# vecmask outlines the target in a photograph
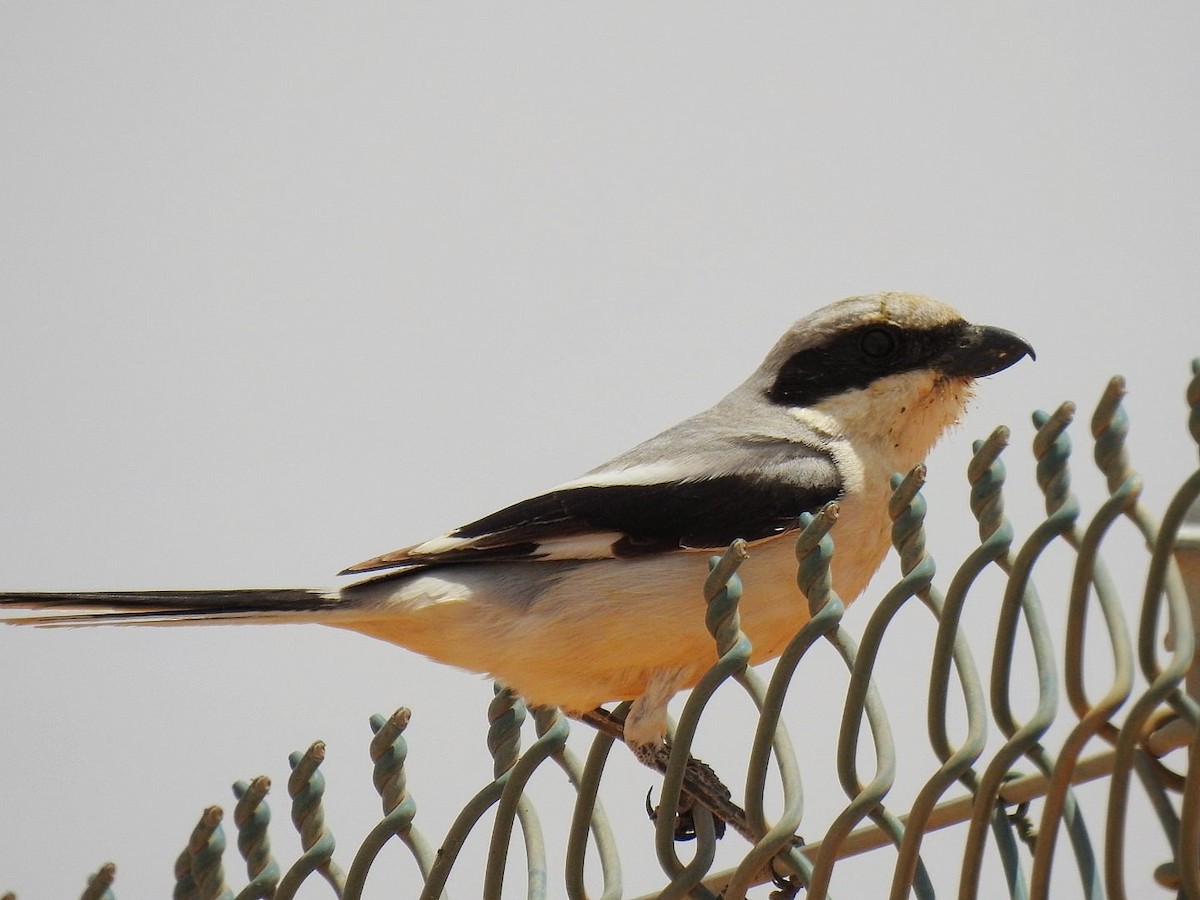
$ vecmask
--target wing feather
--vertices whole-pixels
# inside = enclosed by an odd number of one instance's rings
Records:
[[[841,482],[831,462],[817,455],[805,455],[781,461],[777,456],[770,464],[745,472],[729,472],[708,477],[640,483],[619,483],[612,471],[597,473],[592,482],[586,477],[546,493],[512,505],[459,528],[442,537],[370,559],[345,569],[342,575],[383,569],[504,560],[626,558],[673,550],[721,550],[738,537],[753,542],[795,529],[801,512],[814,511],[840,495]]]

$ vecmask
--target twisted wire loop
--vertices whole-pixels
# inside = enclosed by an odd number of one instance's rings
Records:
[[[246,887],[238,893],[236,900],[260,900],[273,897],[280,878],[280,867],[272,855],[268,833],[270,812],[265,800],[271,784],[268,776],[258,776],[250,782],[238,781],[231,787],[237,800],[233,817],[238,834],[237,841],[239,851],[246,864],[249,881]]]
[[[176,884],[173,894],[174,900],[233,900],[233,895],[225,881],[222,858],[226,843],[221,823],[224,815],[221,807],[213,806],[206,809],[193,830],[186,846],[177,859],[175,865]]]
[[[809,883],[809,895],[822,899],[827,896],[834,864],[854,826],[869,816],[894,845],[900,845],[903,830],[898,819],[884,807],[882,801],[895,781],[895,745],[886,711],[871,674],[880,645],[882,629],[907,598],[907,586],[900,584],[885,596],[866,626],[862,647],[857,646],[849,632],[838,625],[822,634],[838,652],[851,674],[838,741],[838,774],[842,789],[851,800],[826,830]],[[864,715],[870,730],[876,758],[876,774],[864,785],[857,768],[858,740],[862,731]],[[892,503],[902,506],[911,503],[924,477],[924,467],[918,467],[904,479],[895,483]]]
[[[1129,419],[1123,404],[1126,393],[1125,379],[1115,375],[1108,384],[1098,404],[1091,423],[1091,429],[1095,441],[1094,458],[1097,466],[1105,476],[1111,494],[1133,474],[1129,464],[1129,455],[1125,444],[1129,429]],[[1161,609],[1157,594],[1152,609],[1143,606],[1138,645],[1139,662],[1147,680],[1153,682],[1160,673],[1157,658],[1158,639],[1156,630]],[[1137,500],[1127,512],[1128,517],[1144,535],[1148,552],[1153,553],[1158,541],[1160,527],[1155,518],[1141,502]],[[1186,592],[1178,568],[1171,559],[1167,564],[1164,588],[1172,603],[1184,603]],[[1192,411],[1188,428],[1193,428],[1196,407],[1189,394],[1189,405]]]
[[[818,640],[827,640],[840,654],[845,648],[845,639],[840,626],[846,607],[832,587],[831,567],[834,545],[830,532],[840,516],[840,505],[830,502],[814,517],[807,513],[801,516],[802,531],[796,543],[796,554],[798,562],[797,584],[808,601],[810,618],[785,649],[768,685],[768,708],[780,706],[793,680],[794,674],[804,656]],[[827,854],[821,874],[816,871],[825,847],[819,846],[802,853],[792,847],[784,858],[790,870],[811,893],[815,882],[818,892],[827,890],[833,859]],[[812,860],[813,855],[817,856],[816,865]]]
[[[409,723],[412,713],[406,708],[399,708],[388,719],[376,713],[369,718],[369,725],[374,735],[368,750],[374,764],[373,783],[382,800],[384,817],[368,834],[360,846],[346,876],[343,897],[347,900],[358,900],[363,890],[370,867],[388,841],[396,837],[409,849],[424,880],[433,864],[433,851],[413,823],[417,806],[408,791],[405,767],[408,750],[403,734]]]
[[[576,790],[576,800],[572,814],[565,859],[565,873],[567,894],[570,900],[587,900],[588,896],[584,881],[589,833],[594,839],[603,877],[603,891],[598,900],[614,900],[624,895],[620,862],[611,827],[598,798],[599,787],[610,752],[615,742],[613,737],[598,731],[592,740],[587,758],[582,767],[567,747],[556,758]],[[632,703],[627,701],[616,706],[613,715],[623,721]]]
[[[604,886],[602,898],[621,897],[620,865],[614,836],[607,816],[597,797],[599,776],[603,769],[603,760],[599,765],[599,770],[594,776],[586,772],[584,765],[564,742],[551,756],[557,766],[563,771],[576,794],[571,829],[569,833],[565,875],[569,897],[586,897],[583,879],[588,835],[594,839],[599,858]],[[558,722],[548,714],[557,710],[537,711],[535,715],[535,726],[540,736]]]
[[[86,889],[81,896],[81,900],[113,900],[114,896],[111,888],[115,879],[116,867],[114,863],[108,861],[96,873],[89,877]],[[6,893],[0,900],[16,900],[15,895]]]
[[[993,656],[990,695],[993,717],[1007,740],[987,765],[977,787],[966,842],[958,896],[964,900],[978,895],[986,830],[990,823],[997,843],[1012,896],[1025,896],[1024,876],[1016,862],[1009,820],[1004,815],[1000,794],[1014,764],[1024,756],[1046,776],[1054,767],[1048,753],[1038,742],[1055,718],[1058,691],[1054,655],[1044,611],[1031,578],[1034,564],[1053,541],[1073,527],[1080,511],[1071,490],[1067,464],[1072,447],[1065,431],[1074,418],[1075,404],[1063,403],[1052,415],[1039,411],[1032,416],[1036,432],[1033,443],[1038,483],[1044,493],[1047,518],[1039,524],[1014,557],[1010,551],[996,561],[1009,574],[998,620]],[[1037,707],[1026,723],[1019,723],[1013,714],[1010,694],[1013,657],[1018,627],[1023,618],[1032,647],[1038,676]]]
[[[1116,730],[1110,719],[1128,698],[1132,687],[1132,647],[1118,597],[1106,578],[1100,578],[1098,551],[1104,535],[1117,520],[1128,513],[1140,494],[1141,485],[1137,475],[1131,475],[1101,507],[1084,532],[1073,574],[1067,618],[1067,633],[1065,653],[1065,678],[1068,697],[1078,720],[1064,740],[1053,768],[1038,830],[1031,875],[1031,898],[1038,900],[1048,897],[1051,866],[1059,828],[1069,816],[1077,815],[1070,789],[1074,773],[1086,744],[1095,735],[1111,738]],[[1095,701],[1088,701],[1083,682],[1083,638],[1087,622],[1089,591],[1093,581],[1109,639],[1114,671],[1111,684],[1103,696]],[[1097,884],[1093,895],[1101,896]]]
[[[891,505],[894,543],[901,556],[901,570],[910,590],[931,610],[938,622],[931,667],[927,722],[930,744],[942,764],[917,793],[904,824],[904,831],[894,871],[890,898],[905,898],[914,887],[922,897],[933,896],[927,873],[920,883],[914,883],[921,873],[919,849],[938,801],[957,780],[971,789],[978,783],[972,767],[986,743],[986,707],[979,673],[959,623],[968,589],[983,570],[1009,550],[1012,530],[1003,516],[1002,488],[1005,470],[999,457],[1008,444],[1008,429],[998,427],[986,441],[975,441],[967,475],[971,485],[971,507],[978,520],[981,543],[955,575],[945,598],[933,586],[934,563],[925,555],[924,504],[916,492],[907,506],[899,502],[904,495],[897,491]],[[949,738],[947,716],[951,665],[957,674],[967,717],[967,735],[956,749]]]
[[[771,880],[782,886],[781,868],[796,886],[805,883],[812,865],[796,851],[801,842],[796,835],[802,816],[802,794],[800,768],[789,736],[781,721],[785,691],[777,689],[773,692],[758,674],[746,667],[735,668],[731,663],[736,656],[730,659],[733,676],[755,703],[759,716],[755,737],[751,747],[744,801],[749,828],[759,837],[733,873],[705,881],[709,890],[719,890],[725,900],[740,900],[752,885]],[[704,593],[709,602],[706,622],[718,645],[718,652],[737,651],[745,637],[740,630],[737,607],[741,592],[741,581],[732,575],[724,589],[717,590],[725,581],[722,566],[731,566],[732,560],[723,560],[712,567]],[[768,823],[764,812],[767,776],[772,757],[776,764],[784,797],[784,809],[775,823]],[[800,518],[801,534],[799,541],[817,543],[817,532],[824,536],[837,518],[836,505],[831,505],[817,523],[810,514]],[[797,622],[803,619],[801,602],[803,594],[795,596]],[[788,598],[780,597],[777,602],[788,602]]]
[[[1133,658],[1132,645],[1118,592],[1100,555],[1100,545],[1114,524],[1123,516],[1136,523],[1144,535],[1157,530],[1148,514],[1140,506],[1141,480],[1130,466],[1125,441],[1129,426],[1123,403],[1125,384],[1120,376],[1111,379],[1097,405],[1091,423],[1096,464],[1105,475],[1110,494],[1084,530],[1077,525],[1063,536],[1077,551],[1067,610],[1064,655],[1065,692],[1077,720],[1062,744],[1049,783],[1042,812],[1031,875],[1031,897],[1038,900],[1049,896],[1050,874],[1059,826],[1065,822],[1069,831],[1083,832],[1082,818],[1078,822],[1070,787],[1084,748],[1094,735],[1116,745],[1120,732],[1111,720],[1130,695],[1133,681]],[[1096,701],[1089,699],[1084,681],[1084,636],[1088,622],[1090,590],[1094,590],[1101,611],[1111,654],[1113,677],[1105,693]],[[1092,895],[1100,897],[1099,872],[1091,872]],[[1088,867],[1094,867],[1090,844],[1086,847]]]
[[[1114,658],[1117,679],[1106,702],[1114,711],[1123,701],[1128,689],[1121,685],[1120,666],[1125,638],[1116,591],[1095,549],[1116,512],[1136,501],[1136,490],[1129,486],[1133,496],[1115,501],[1112,506],[1102,509],[1086,534],[1078,525],[1079,503],[1070,490],[1069,460],[1071,445],[1065,431],[1073,418],[1074,404],[1063,404],[1053,416],[1035,412],[1034,423],[1039,429],[1034,442],[1034,452],[1038,458],[1039,484],[1045,493],[1048,522],[1058,522],[1065,526],[1057,535],[1077,552],[1073,592],[1068,611],[1068,630],[1076,637],[1069,639],[1065,662],[1068,693],[1083,698],[1082,651],[1083,628],[1086,622],[1086,597],[1089,584],[1094,586],[1101,601]],[[1042,825],[1045,831],[1034,827],[1031,820],[1022,817],[1016,821],[1022,838],[1034,851],[1032,897],[1044,898],[1049,890],[1049,868],[1059,826],[1065,826],[1077,864],[1084,896],[1102,898],[1103,886],[1092,842],[1069,781],[1090,728],[1098,723],[1094,719],[1075,734],[1076,743],[1065,746],[1067,755],[1061,764],[1046,749],[1036,745],[1027,756],[1049,782],[1050,804],[1043,810]],[[1094,415],[1093,425],[1102,418]]]
[[[525,787],[538,767],[564,747],[570,730],[568,722],[557,709],[533,709],[537,738],[503,776],[505,780],[496,810],[483,887],[483,897],[500,898],[514,822],[519,821],[525,846],[529,898],[547,897],[548,881],[544,834],[534,807],[524,792]]]
[[[676,851],[675,823],[680,808],[684,779],[700,717],[717,690],[724,682],[746,672],[752,647],[740,628],[738,606],[742,593],[742,582],[735,572],[749,556],[746,542],[738,538],[722,555],[709,557],[709,574],[703,586],[706,625],[716,644],[718,659],[692,690],[671,735],[670,749],[655,826],[655,848],[660,865],[670,880],[660,895],[665,898],[687,897],[710,898],[717,896],[701,883],[710,870],[716,853],[716,830],[712,812],[699,804],[692,804],[691,814],[695,828],[694,852],[691,861],[684,865]]]
[[[287,786],[292,802],[291,819],[301,838],[302,854],[282,878],[275,894],[276,900],[290,900],[305,880],[314,872],[319,873],[328,883],[337,897],[342,898],[345,878],[342,871],[332,858],[336,843],[332,832],[326,827],[323,806],[325,779],[319,768],[325,757],[325,743],[316,740],[305,752],[293,752],[288,759],[292,769]]]
[[[1074,419],[1075,404],[1064,403],[1051,415],[1038,411],[1032,417],[1037,430],[1034,441],[1038,482],[1045,496],[1046,520],[1039,549],[1033,551],[1030,566],[1056,536],[1077,552],[1072,600],[1068,610],[1068,631],[1072,633],[1065,658],[1066,682],[1075,710],[1085,706],[1082,677],[1082,642],[1088,586],[1094,584],[1102,602],[1118,679],[1105,703],[1113,712],[1124,700],[1129,688],[1121,684],[1120,665],[1124,634],[1116,591],[1096,552],[1100,539],[1118,514],[1136,500],[1136,490],[1104,507],[1087,534],[1078,527],[1079,503],[1071,491],[1069,467],[1071,444],[1065,431]],[[1049,869],[1059,826],[1066,826],[1085,896],[1099,898],[1104,894],[1094,848],[1069,782],[1079,754],[1093,729],[1099,730],[1105,720],[1097,714],[1075,730],[1061,762],[1035,741],[1024,754],[1050,783],[1050,799],[1037,829],[1027,815],[1028,805],[1019,806],[1015,823],[1019,837],[1033,849],[1032,897],[1044,898],[1049,890]],[[1129,471],[1120,430],[1119,405],[1111,408],[1114,423],[1111,472]],[[1111,391],[1102,398],[1100,411],[1093,418],[1093,428],[1107,416]],[[1045,731],[1056,710],[1047,703],[1048,717],[1040,730]],[[1022,555],[1038,540],[1038,532],[1022,550]],[[1040,699],[1036,720],[1044,708]],[[1057,700],[1057,687],[1048,692]]]
[[[1195,783],[1200,738],[1195,700],[1179,690],[1189,667],[1195,663],[1195,627],[1184,591],[1172,589],[1171,573],[1179,574],[1172,556],[1186,513],[1200,495],[1200,469],[1191,475],[1172,498],[1155,536],[1145,588],[1138,637],[1139,662],[1151,686],[1134,703],[1121,730],[1110,786],[1105,854],[1105,874],[1110,897],[1121,900],[1127,896],[1124,872],[1124,851],[1130,771],[1138,762],[1139,748],[1144,747],[1153,755],[1154,731],[1165,731],[1171,726],[1152,721],[1163,703],[1170,706],[1191,743],[1188,777],[1182,786],[1183,808],[1179,821],[1174,867],[1185,896],[1200,897],[1200,821],[1200,788]],[[1188,387],[1189,429],[1194,440],[1200,443],[1200,359],[1192,362],[1193,377]],[[1164,595],[1168,613],[1171,656],[1164,665],[1157,664],[1158,629]],[[1139,766],[1139,774],[1147,767]]]
[[[1004,512],[1003,490],[1006,482],[1006,468],[1001,457],[1009,444],[1010,430],[1000,425],[985,440],[973,442],[973,455],[967,466],[971,511],[976,520],[980,542],[955,573],[948,588],[939,625],[930,682],[928,727],[934,752],[944,761],[942,769],[931,779],[928,790],[934,791],[953,773],[970,792],[967,819],[974,813],[974,800],[980,789],[979,775],[974,766],[986,743],[987,713],[981,677],[966,649],[964,662],[959,666],[959,644],[965,645],[965,638],[958,630],[967,597],[982,573],[993,565],[1007,574],[1011,569],[1013,529]],[[952,751],[946,727],[946,703],[948,699],[949,667],[944,648],[953,640],[968,716],[968,732],[958,751]],[[1019,865],[1015,839],[1002,808],[997,807],[992,814],[993,833],[1009,888],[1019,884]],[[963,878],[978,881],[978,873],[968,874],[967,869],[980,864],[980,857],[972,858],[964,852]],[[920,793],[913,808],[915,814],[927,801]],[[918,825],[911,821],[908,827],[915,831]]]
[[[1094,455],[1097,465],[1106,476],[1111,493],[1132,476],[1125,444],[1130,421],[1124,409],[1125,381],[1119,376],[1114,376],[1106,387],[1092,419],[1092,434],[1096,441]],[[1138,750],[1131,760],[1172,847],[1178,843],[1179,816],[1167,795],[1168,788],[1181,789],[1182,777],[1172,772],[1152,754]],[[1139,661],[1148,680],[1153,681],[1160,672],[1156,656],[1158,611],[1156,607],[1153,626],[1144,621],[1139,638]],[[1152,553],[1158,538],[1159,523],[1140,500],[1135,500],[1125,513],[1145,538],[1148,553]],[[1172,599],[1187,596],[1178,566],[1172,560],[1166,572],[1165,590]],[[1074,627],[1067,633],[1068,669],[1067,693],[1078,713],[1077,687],[1072,684]],[[1115,725],[1104,722],[1099,733],[1104,740],[1115,746],[1121,734]],[[1097,592],[1103,603],[1106,571],[1097,557]],[[1188,729],[1183,720],[1169,720],[1161,730],[1166,733]],[[1157,710],[1151,717],[1156,720],[1166,714],[1164,710]],[[1200,694],[1199,685],[1190,691],[1193,697]],[[1169,646],[1174,637],[1167,631],[1166,641]]]
[[[805,513],[799,517],[800,532],[794,547],[798,564],[797,584],[808,605],[808,619],[780,655],[776,668],[765,688],[754,672],[746,671],[741,678],[761,711],[751,752],[746,785],[746,812],[753,828],[763,834],[733,872],[718,874],[705,882],[710,889],[722,889],[724,898],[743,898],[749,886],[786,875],[794,885],[807,886],[811,881],[814,863],[795,837],[803,815],[803,796],[799,765],[781,722],[782,710],[793,675],[808,650],[827,633],[839,625],[845,607],[833,592],[830,566],[834,545],[829,533],[838,519],[840,507],[832,501],[815,514]],[[779,768],[784,794],[784,808],[774,825],[767,822],[763,808],[768,766],[772,750]]]
[[[526,716],[526,707],[515,692],[497,683],[494,687],[495,694],[488,708],[489,729],[487,736],[487,748],[493,759],[493,780],[476,793],[460,812],[446,834],[426,879],[420,898],[426,900],[441,897],[453,866],[467,838],[482,816],[498,802],[512,770],[520,756],[520,731]]]
[[[840,783],[850,802],[826,831],[810,884],[810,896],[825,897],[841,844],[868,815],[897,847],[903,840],[903,828],[898,819],[883,806],[883,800],[895,781],[896,754],[889,721],[872,677],[886,627],[906,601],[928,586],[933,574],[932,561],[924,557],[924,538],[921,524],[925,504],[918,494],[927,473],[921,464],[905,476],[893,478],[889,506],[895,544],[902,550],[905,576],[874,609],[857,647],[847,632],[840,628],[827,634],[838,649],[851,672],[837,747],[837,769]],[[870,730],[876,758],[876,772],[865,784],[857,769],[857,752],[865,718]],[[932,889],[918,861],[917,866],[924,896],[931,896]],[[917,559],[921,559],[920,571],[914,572]]]
[[[496,684],[496,693],[489,708],[488,748],[493,758],[494,779],[469,801],[451,827],[428,873],[421,898],[440,896],[464,842],[479,820],[493,806],[497,806],[482,893],[484,897],[500,897],[514,821],[520,822],[525,845],[529,897],[547,896],[548,870],[543,832],[532,804],[524,794],[524,787],[536,769],[548,758],[563,751],[569,727],[559,710],[536,710],[534,714],[538,737],[526,753],[520,754],[520,730],[526,716],[525,706],[515,692]]]

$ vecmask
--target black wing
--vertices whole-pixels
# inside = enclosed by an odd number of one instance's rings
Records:
[[[346,569],[344,574],[388,568],[488,560],[625,558],[677,549],[725,549],[736,537],[755,542],[795,528],[801,512],[814,511],[839,496],[841,485],[832,464],[810,458],[793,462],[793,477],[779,478],[779,470],[748,474],[726,474],[704,479],[637,484],[588,484],[585,480],[521,502],[463,526],[441,538],[371,559]]]

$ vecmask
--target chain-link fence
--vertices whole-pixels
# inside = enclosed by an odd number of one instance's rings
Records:
[[[805,518],[797,543],[798,583],[812,614],[766,679],[747,667],[751,647],[738,625],[740,541],[713,562],[703,598],[720,659],[691,693],[674,727],[650,848],[664,873],[655,897],[741,898],[756,885],[771,885],[771,897],[862,895],[833,881],[838,862],[865,853],[891,872],[890,897],[1049,897],[1052,883],[1087,898],[1127,898],[1130,866],[1152,871],[1165,896],[1200,897],[1200,707],[1195,635],[1200,593],[1200,522],[1186,519],[1200,492],[1200,469],[1185,481],[1158,520],[1140,503],[1141,480],[1129,463],[1123,381],[1112,379],[1091,420],[1095,462],[1107,482],[1108,496],[1086,517],[1070,486],[1072,404],[1034,415],[1037,483],[1044,497],[1045,518],[1019,543],[1004,512],[1006,428],[977,443],[968,471],[979,541],[940,589],[925,537],[924,467],[894,479],[890,510],[902,577],[874,606],[865,627],[854,636],[842,624],[844,605],[831,589],[830,564],[837,536],[837,505]],[[372,718],[370,754],[384,813],[343,870],[334,859],[335,843],[323,815],[322,742],[292,755],[287,789],[303,855],[285,867],[271,854],[267,777],[236,783],[232,823],[249,883],[235,894],[227,883],[226,816],[218,806],[205,810],[175,865],[177,898],[290,898],[306,882],[323,879],[336,897],[359,898],[381,849],[398,840],[413,858],[412,879],[388,894],[441,898],[469,835],[491,829],[483,884],[456,890],[499,898],[507,877],[530,897],[625,897],[613,828],[597,799],[615,739],[598,733],[583,760],[566,745],[570,722],[553,709],[533,709],[534,741],[522,751],[520,740],[527,712],[517,697],[499,687],[487,715],[494,776],[465,806],[436,846],[421,834],[405,774],[407,710]],[[726,681],[741,686],[758,709],[756,730],[740,737],[749,749],[741,805],[690,802],[687,760],[710,699]],[[904,607],[922,605],[933,652],[915,661],[927,674],[926,766],[903,766],[882,694],[881,650]],[[833,648],[848,677],[833,773],[803,767],[781,716],[785,701],[817,647]],[[573,814],[553,827],[567,832],[565,858],[550,864],[543,820],[525,788],[534,774],[547,765],[561,768],[575,791]],[[803,784],[833,775],[847,798],[808,844],[797,837],[806,821]],[[1050,553],[1070,559],[1058,595],[1043,601],[1036,587]],[[963,613],[982,592],[993,646],[969,641]],[[1161,858],[1131,852],[1131,793],[1139,796],[1138,835],[1155,828]],[[932,833],[958,825],[952,865],[923,851]],[[1190,435],[1200,445],[1200,364],[1187,390]],[[115,868],[109,863],[92,876],[84,898],[112,897]],[[1110,535],[1122,520],[1139,536],[1138,559],[1124,546],[1113,554]],[[720,833],[726,845],[749,836],[733,866],[714,871]],[[1139,597],[1122,596],[1122,581],[1144,568]],[[510,872],[515,832],[524,851],[525,872]],[[1100,787],[1084,804],[1074,788],[1088,782]],[[1050,618],[1064,618],[1058,647]],[[892,791],[901,776],[911,790]]]

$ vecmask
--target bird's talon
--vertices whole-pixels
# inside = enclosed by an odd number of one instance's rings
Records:
[[[695,840],[697,836],[693,811],[696,804],[695,799],[686,793],[681,795],[677,810],[673,836],[674,840],[680,843]],[[652,805],[651,799],[653,788],[647,791],[645,802],[647,815],[651,822],[657,823],[659,808]],[[725,834],[725,821],[714,817],[714,825],[717,839]]]

